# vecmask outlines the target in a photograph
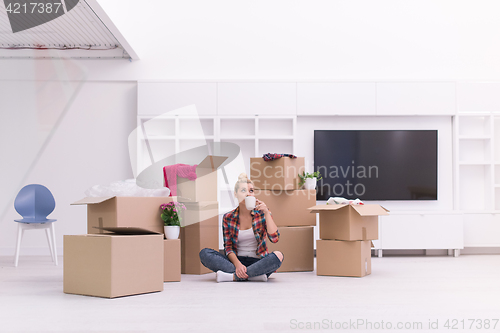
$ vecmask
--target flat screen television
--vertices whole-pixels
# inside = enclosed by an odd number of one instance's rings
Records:
[[[317,182],[317,200],[327,200],[331,197],[342,197],[350,199],[358,198],[362,200],[437,200],[437,179],[438,153],[437,130],[314,130],[314,171],[319,171],[323,178]]]

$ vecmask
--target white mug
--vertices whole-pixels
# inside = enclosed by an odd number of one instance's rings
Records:
[[[248,210],[253,210],[255,208],[256,204],[256,197],[252,196],[248,196],[246,197],[245,198],[245,205]]]

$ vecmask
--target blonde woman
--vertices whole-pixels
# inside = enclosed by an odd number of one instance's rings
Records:
[[[225,256],[216,251],[206,248],[200,251],[200,260],[204,266],[216,272],[216,282],[237,281],[266,281],[269,276],[280,267],[283,260],[283,255],[280,251],[268,252],[266,241],[266,235],[273,244],[279,241],[279,232],[269,209],[264,202],[256,199],[256,207],[251,210],[246,209],[245,200],[246,196],[254,196],[254,184],[243,172],[235,185],[234,194],[239,203],[237,208],[225,214],[223,218],[223,233]]]

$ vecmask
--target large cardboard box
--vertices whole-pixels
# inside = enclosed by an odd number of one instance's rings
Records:
[[[87,230],[88,234],[109,233],[97,228],[108,227],[138,227],[160,233],[164,233],[163,228],[164,224],[160,216],[160,204],[176,201],[177,197],[119,197],[113,196],[111,197],[87,197],[71,204],[74,205],[87,205]]]
[[[164,282],[176,282],[181,281],[181,243],[180,239],[174,239],[172,240],[164,240]]]
[[[164,278],[163,235],[157,234],[132,234],[141,232],[136,229],[128,231],[127,235],[111,234],[64,235],[64,244],[63,292],[67,293],[111,298],[153,292],[162,291]]]
[[[320,239],[316,241],[316,245],[317,275],[361,277],[371,274],[371,241],[347,241],[325,240]]]
[[[256,198],[264,202],[272,213],[273,219],[278,227],[285,226],[316,226],[316,217],[314,214],[310,214],[308,208],[316,204],[316,190],[295,190],[283,191],[261,190],[256,190],[255,193]]]
[[[212,272],[202,264],[199,257],[199,252],[204,248],[218,249],[219,245],[219,238],[218,234],[219,230],[218,221],[218,216],[215,216],[203,221],[193,224],[181,228],[180,238],[181,240],[181,274],[204,274]]]
[[[299,183],[300,179],[297,174],[302,174],[305,170],[305,162],[304,157],[298,157],[293,159],[288,157],[284,157],[271,161],[264,161],[262,157],[258,158],[250,158],[250,179],[254,182],[255,188],[259,189],[276,190],[295,190],[299,189]]]
[[[344,240],[348,241],[363,240],[374,240],[378,239],[378,216],[383,215],[388,215],[388,210],[378,205],[369,204],[371,205],[320,205],[309,208],[312,213],[319,213],[319,227],[320,239],[329,240]]]
[[[217,201],[217,194],[218,190],[217,185],[217,170],[219,166],[223,164],[227,157],[221,156],[215,156],[209,155],[197,165],[196,170],[197,179],[193,180],[190,180],[186,178],[177,177],[177,185],[176,194],[179,202],[190,202],[213,201]]]
[[[273,243],[269,241],[266,242],[269,252],[278,251],[282,252],[284,256],[284,259],[281,266],[276,272],[287,272],[310,271],[314,271],[314,233],[313,226],[305,226],[301,227],[279,227],[280,237],[278,243]]]

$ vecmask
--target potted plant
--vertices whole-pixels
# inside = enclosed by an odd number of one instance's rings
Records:
[[[164,230],[166,239],[178,239],[180,231],[180,226],[181,216],[178,214],[183,210],[187,208],[181,203],[173,201],[166,204],[162,204],[160,207],[161,213],[161,218],[164,222]]]
[[[312,190],[316,188],[316,181],[322,179],[322,177],[319,171],[318,171],[311,173],[307,173],[304,171],[302,175],[298,173],[300,180],[299,184],[299,188],[302,188],[303,185],[306,190]]]

